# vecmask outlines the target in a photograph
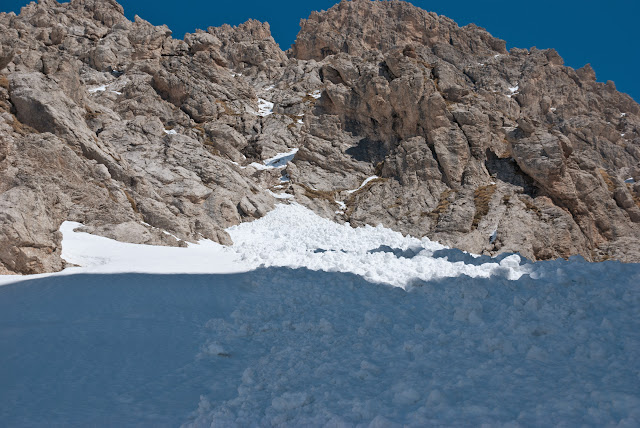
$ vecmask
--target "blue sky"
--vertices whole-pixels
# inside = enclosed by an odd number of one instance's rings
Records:
[[[636,101],[640,101],[640,80],[637,76],[640,69],[640,33],[637,22],[640,15],[640,2],[636,0],[583,1],[571,0],[544,0],[519,2],[511,0],[459,0],[454,2],[441,0],[411,0],[410,2],[424,9],[448,16],[462,26],[472,22],[485,28],[495,36],[506,40],[508,47],[529,48],[533,46],[540,48],[554,47],[565,60],[566,64],[576,69],[590,62],[596,72],[598,81],[613,80],[620,91],[630,94]],[[299,19],[307,17],[312,10],[328,9],[338,0],[278,1],[237,0],[229,2],[185,0],[179,2],[158,0],[121,0],[126,15],[131,18],[136,14],[156,25],[167,24],[177,37],[182,37],[184,33],[225,23],[236,25],[251,18],[269,22],[275,39],[284,50],[292,44],[299,29]],[[3,0],[0,10],[17,12],[28,1],[22,0]]]

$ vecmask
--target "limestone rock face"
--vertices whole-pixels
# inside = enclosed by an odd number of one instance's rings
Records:
[[[265,215],[279,201],[273,194],[288,193],[298,202],[335,221],[349,221],[352,225],[381,224],[413,236],[425,236],[468,251],[491,254],[514,250],[531,259],[547,259],[581,254],[588,260],[640,261],[640,106],[611,83],[598,83],[589,64],[577,71],[565,66],[555,50],[505,49],[505,43],[473,25],[458,27],[453,21],[399,1],[347,0],[302,22],[296,45],[284,53],[272,38],[267,24],[252,20],[235,27],[225,25],[173,39],[167,26],[154,26],[138,16],[130,22],[116,1],[79,0],[63,3],[47,0],[25,6],[19,15],[0,13],[0,273],[36,273],[63,269],[59,225],[66,220],[82,222],[88,232],[128,242],[178,246],[204,238],[230,245],[227,227]],[[271,157],[299,149],[288,165],[264,165]],[[361,188],[365,178],[378,176]]]
[[[312,12],[310,18],[301,22],[301,31],[293,48],[295,58],[321,60],[328,56],[343,52],[357,57],[373,50],[384,52],[399,47],[403,48],[408,56],[413,56],[412,45],[430,46],[438,50],[450,59],[454,60],[468,54],[476,54],[506,53],[505,42],[493,37],[482,28],[472,25],[461,29],[451,19],[421,10],[406,2],[397,1],[385,2],[373,2],[368,0],[343,1],[324,13]]]

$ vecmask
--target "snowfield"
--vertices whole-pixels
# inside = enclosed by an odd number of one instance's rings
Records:
[[[352,426],[375,427],[412,426],[640,426],[640,265],[613,262],[588,263],[581,259],[531,263],[515,255],[475,256],[423,239],[407,237],[382,227],[353,228],[325,220],[297,204],[282,204],[262,219],[227,229],[235,243],[231,248],[205,241],[182,248],[155,247],[121,243],[75,231],[77,222],[62,225],[64,258],[77,266],[58,274],[29,277],[3,277],[0,296],[0,426]]]

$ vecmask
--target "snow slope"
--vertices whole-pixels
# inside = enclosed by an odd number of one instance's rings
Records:
[[[385,426],[472,425],[551,426],[556,425],[637,426],[640,421],[639,361],[640,323],[637,311],[640,298],[638,266],[607,263],[560,262],[554,265],[557,275],[547,280],[457,277],[431,281],[408,291],[382,284],[372,284],[352,274],[283,268],[264,268],[241,274],[201,275],[78,275],[41,279],[0,287],[0,426],[198,426]]]
[[[382,227],[353,228],[323,220],[298,205],[282,205],[262,219],[228,229],[236,245],[227,248],[206,241],[188,248],[161,248],[124,244],[73,231],[75,225],[67,222],[62,229],[64,257],[84,266],[61,273],[0,287],[0,426],[371,426],[636,426],[640,426],[640,266],[615,262],[587,263],[582,260],[524,263],[518,256],[477,257],[424,240],[403,236]],[[151,272],[208,272],[204,275],[156,275]],[[112,274],[136,270],[147,274]]]
[[[581,262],[581,269],[552,281],[486,279],[463,277],[433,281],[409,292],[371,284],[351,276],[300,271],[267,270],[255,286],[262,298],[243,301],[230,318],[214,317],[204,326],[208,334],[201,355],[224,370],[234,358],[249,358],[241,376],[236,379],[234,398],[222,400],[217,396],[218,378],[212,382],[213,391],[201,398],[196,417],[188,426],[355,426],[469,426],[510,424],[514,426],[603,425],[639,426],[640,420],[639,369],[640,325],[636,310],[640,295],[637,268],[621,267],[608,273]],[[636,271],[635,280],[624,274]],[[599,281],[612,284],[604,289]]]

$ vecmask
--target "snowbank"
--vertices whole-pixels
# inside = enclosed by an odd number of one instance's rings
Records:
[[[233,246],[227,247],[205,240],[185,248],[163,247],[123,243],[97,236],[73,231],[82,224],[65,221],[60,230],[63,235],[62,256],[66,261],[80,267],[69,268],[57,275],[84,273],[175,273],[212,274],[250,271],[261,266],[277,266],[336,272],[354,273],[372,282],[385,283],[404,288],[417,282],[462,275],[485,278],[499,276],[514,280],[534,271],[531,264],[523,264],[518,255],[504,255],[498,258],[478,257],[445,247],[426,238],[419,239],[403,235],[381,226],[353,228],[348,224],[338,224],[318,216],[310,210],[294,203],[289,205],[281,204],[261,219],[227,229],[234,242]],[[295,150],[275,157],[267,162],[270,167],[278,167],[296,154]],[[0,284],[24,280],[32,277],[0,276]]]

